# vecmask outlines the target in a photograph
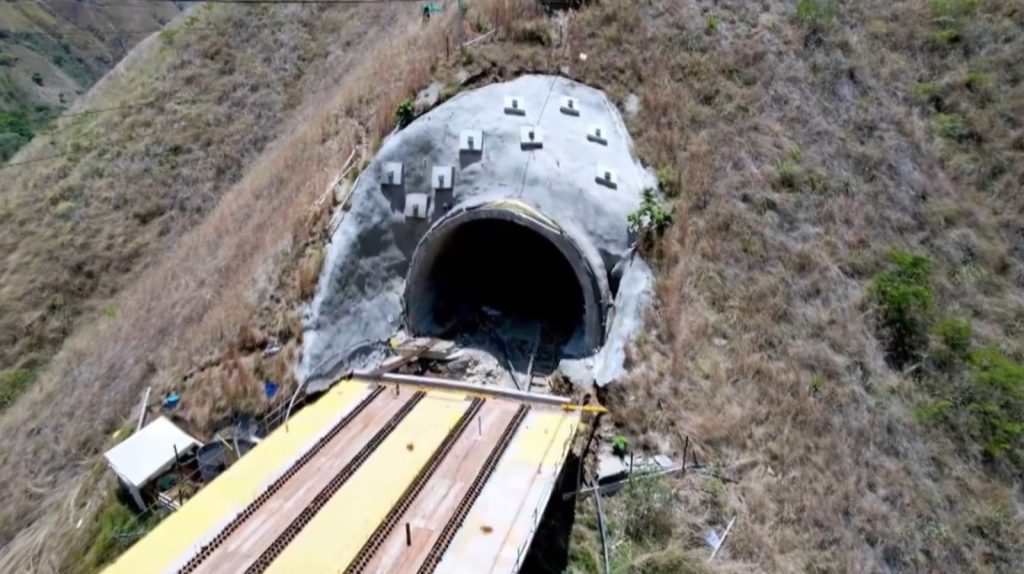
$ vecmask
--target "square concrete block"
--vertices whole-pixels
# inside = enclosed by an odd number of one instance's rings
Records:
[[[599,184],[608,187],[612,189],[616,189],[618,184],[618,176],[615,170],[605,165],[597,165],[595,181]]]
[[[521,149],[526,150],[539,149],[543,147],[543,135],[540,129],[536,126],[522,126],[520,132],[520,137]]]
[[[453,189],[455,176],[455,168],[452,166],[434,166],[432,170],[431,187],[436,190],[442,190]]]
[[[588,130],[587,139],[592,142],[607,146],[608,144],[607,133],[604,127],[599,125],[592,125]]]
[[[521,96],[506,96],[504,100],[504,111],[506,114],[513,115],[525,116],[526,112],[524,98]]]
[[[398,186],[402,185],[403,171],[403,164],[400,162],[386,162],[383,167],[382,180],[382,184],[388,186]]]
[[[483,139],[481,130],[464,130],[460,133],[459,142],[459,148],[460,152],[482,152],[482,147]]]
[[[421,193],[407,194],[405,205],[404,214],[407,219],[428,219],[432,216],[433,206],[429,194]]]
[[[580,114],[579,105],[576,99],[568,96],[562,96],[560,102],[560,111],[564,114],[578,117]]]

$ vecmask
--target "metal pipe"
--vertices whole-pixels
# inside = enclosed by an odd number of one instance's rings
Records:
[[[504,388],[480,385],[448,379],[391,373],[386,373],[375,375],[370,371],[360,370],[353,372],[352,378],[401,384],[408,384],[431,388],[437,388],[509,398],[519,400],[559,406],[572,404],[569,398]]]

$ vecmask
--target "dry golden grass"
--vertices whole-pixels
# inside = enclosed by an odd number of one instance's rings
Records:
[[[989,2],[960,14],[964,39],[951,48],[932,46],[937,2],[846,2],[821,27],[804,26],[788,4],[731,2],[634,3],[609,0],[581,13],[570,36],[571,53],[587,52],[587,62],[573,64],[573,74],[605,88],[622,102],[628,90],[638,94],[642,111],[629,122],[641,157],[655,167],[672,167],[678,175],[677,224],[661,245],[656,308],[648,332],[633,351],[634,375],[610,393],[614,421],[645,446],[681,451],[683,432],[699,441],[716,468],[735,483],[691,474],[679,483],[682,511],[675,543],[698,548],[703,530],[739,516],[718,569],[758,571],[1014,571],[1024,559],[1024,500],[1013,482],[1020,474],[1019,461],[985,462],[971,441],[915,421],[910,409],[927,396],[916,380],[887,366],[864,288],[890,247],[928,254],[937,264],[934,285],[939,309],[971,318],[983,343],[1000,345],[1011,356],[1021,357],[1020,323],[1024,310],[1019,223],[1008,224],[1006,213],[1020,214],[1008,191],[1022,182],[1019,121],[1005,121],[1017,110],[1024,69],[1019,58],[1024,21],[1012,2]],[[958,139],[909,97],[920,79],[941,75],[949,85],[973,68],[989,75],[972,82],[992,89],[990,100],[978,101],[958,87],[946,100],[974,131]],[[706,24],[711,14],[719,20],[713,31]],[[612,501],[611,512],[630,512]]]
[[[83,326],[66,344],[37,383],[0,422],[9,439],[2,450],[0,529],[5,544],[0,559],[0,571],[52,572],[67,569],[67,562],[88,542],[75,525],[80,518],[87,520],[102,498],[103,488],[95,488],[102,473],[93,470],[111,432],[124,422],[145,385],[182,388],[183,377],[205,356],[236,345],[240,328],[283,297],[295,303],[293,271],[307,246],[320,240],[329,206],[315,206],[325,187],[355,145],[371,145],[393,126],[394,105],[424,85],[433,65],[444,56],[445,20],[436,18],[427,28],[420,25],[418,15],[391,5],[346,10],[342,12],[358,22],[359,53],[323,54],[322,71],[307,93],[297,93],[302,103],[292,120],[278,129],[279,137],[257,156],[237,183],[217,191],[221,198],[204,219],[161,254],[153,253],[153,261],[117,299],[117,317]],[[216,380],[194,375],[189,381],[219,385],[242,403],[258,401],[257,365],[241,355],[208,369],[223,373]],[[206,385],[195,393],[192,415],[202,423],[223,414]],[[267,19],[313,23],[324,19],[325,10],[268,9]],[[262,55],[267,61],[292,52],[286,43]],[[289,318],[270,317],[265,322],[288,331]],[[227,47],[206,54],[216,62]],[[246,82],[246,74],[235,79],[228,73],[226,82]],[[280,374],[288,365],[267,366]],[[184,402],[189,402],[189,388],[183,388]],[[182,64],[172,57],[170,66]]]
[[[373,17],[341,8],[300,10],[250,7],[237,11],[202,7],[170,30],[149,39],[79,104],[77,109],[97,109],[150,101],[151,105],[65,118],[52,135],[37,138],[18,157],[19,162],[66,153],[57,159],[5,170],[0,192],[0,368],[41,369],[74,329],[100,319],[116,293],[131,283],[186,232],[208,217],[230,185],[239,180],[266,145],[283,133],[283,127],[307,95],[322,90],[325,79],[338,79],[324,58],[343,68],[352,54],[340,47],[326,46],[321,33],[340,34],[356,42],[380,23]]]

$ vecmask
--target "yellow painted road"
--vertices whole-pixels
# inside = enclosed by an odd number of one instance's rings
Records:
[[[343,571],[349,564],[398,500],[420,470],[471,404],[462,394],[432,393],[421,401],[378,448],[373,455],[328,502],[300,534],[271,565],[267,574],[330,573]]]
[[[280,427],[214,481],[200,491],[180,509],[169,516],[151,533],[136,543],[112,565],[105,570],[105,574],[138,574],[169,571],[181,566],[239,512],[249,504],[262,492],[321,436],[361,401],[370,392],[370,385],[358,381],[333,387],[313,405],[304,409],[291,418],[287,426]]]

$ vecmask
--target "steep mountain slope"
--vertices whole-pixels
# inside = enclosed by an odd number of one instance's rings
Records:
[[[232,85],[218,97],[248,94],[223,124],[187,119],[189,108],[167,105],[128,135],[75,152],[72,140],[33,142],[25,157],[78,152],[62,169],[18,175],[25,197],[45,198],[50,177],[105,178],[77,202],[108,194],[134,201],[130,191],[153,176],[183,205],[204,204],[193,216],[167,216],[171,234],[138,222],[131,235],[153,233],[140,264],[116,276],[116,303],[107,317],[82,320],[30,392],[0,418],[0,534],[2,571],[61,571],[88,542],[89,524],[105,490],[95,460],[148,384],[184,390],[186,401],[208,402],[216,415],[260,392],[239,352],[251,347],[253,330],[295,337],[293,304],[307,293],[330,207],[322,191],[353,150],[370,149],[393,124],[394,105],[434,79],[456,91],[456,70],[481,83],[530,71],[563,73],[606,90],[627,112],[640,157],[657,170],[677,221],[655,247],[658,304],[645,337],[632,352],[633,376],[608,393],[612,423],[637,446],[681,453],[688,437],[709,467],[669,482],[667,493],[608,498],[613,564],[621,572],[686,572],[706,569],[705,531],[737,516],[736,525],[714,567],[723,571],[1015,571],[1024,560],[1024,499],[1017,485],[1022,475],[1024,256],[1022,241],[1024,13],[1015,0],[797,2],[603,0],[566,16],[540,17],[529,1],[480,0],[477,12],[500,31],[452,63],[444,59],[450,12],[426,25],[400,6],[350,9],[266,8],[264,34],[249,34],[253,6],[201,14],[230,23],[215,38],[184,31],[139,48],[112,80],[142,90],[173,72],[218,71],[174,86]],[[270,65],[295,53],[295,38],[309,53],[300,84],[284,98],[295,112],[264,111],[252,78],[227,45]],[[601,546],[585,500],[572,535],[570,572],[601,572]],[[213,153],[246,157],[231,178],[210,167],[198,183],[178,185],[194,162]],[[257,152],[229,126],[269,113],[277,127]],[[96,117],[84,133],[105,137],[141,119],[130,113]],[[181,129],[183,150],[194,141],[206,151],[168,170],[161,162]],[[50,223],[38,239],[87,222],[30,210]],[[229,357],[219,376],[191,376],[211,353]],[[14,269],[46,259],[48,249],[7,260],[2,289]],[[96,226],[64,237],[68,254],[76,241],[115,232]],[[32,202],[4,211],[4,227]],[[7,299],[16,304],[42,283]],[[154,187],[137,205],[161,197]],[[208,189],[207,204],[189,191]],[[82,305],[101,309],[105,298]]]
[[[169,1],[146,4],[108,4],[70,0],[0,2],[0,164],[8,159],[52,118],[68,107],[121,59],[135,43],[158,30],[182,10]]]
[[[52,353],[77,326],[117,312],[108,302],[136,273],[209,213],[228,186],[240,178],[248,164],[281,129],[283,120],[320,78],[308,75],[310,64],[325,59],[331,34],[365,34],[343,9],[330,11],[325,22],[338,27],[325,35],[288,13],[255,6],[233,12],[198,8],[199,12],[140,45],[119,69],[108,76],[76,109],[116,109],[61,119],[53,133],[36,139],[19,160],[57,156],[41,163],[7,168],[0,192],[0,368],[35,372],[45,365]]]
[[[0,514],[0,571],[68,571],[97,566],[82,559],[90,528],[76,528],[79,518],[91,519],[104,495],[96,480],[107,478],[93,462],[136,402],[139,385],[173,386],[250,322],[255,312],[293,289],[292,273],[306,245],[319,240],[332,204],[321,199],[327,182],[359,143],[369,149],[393,123],[394,106],[427,76],[432,62],[446,53],[440,17],[423,27],[418,11],[400,4],[365,6],[227,6],[198,9],[195,21],[145,41],[86,97],[83,104],[106,107],[148,99],[158,103],[66,120],[52,137],[37,138],[18,156],[25,160],[60,155],[59,159],[30,164],[3,182],[0,200],[5,259],[1,284],[6,312],[39,319],[57,329],[53,342],[7,355],[17,362],[46,360],[45,348],[70,335],[24,397],[0,416],[0,426],[15,434],[0,451],[5,473]],[[219,405],[251,394],[249,373],[208,389]],[[289,305],[272,327],[286,334],[297,320]],[[13,320],[5,334],[19,344],[26,325]],[[280,365],[287,372],[290,354],[281,353]],[[47,304],[57,293],[66,306]]]

